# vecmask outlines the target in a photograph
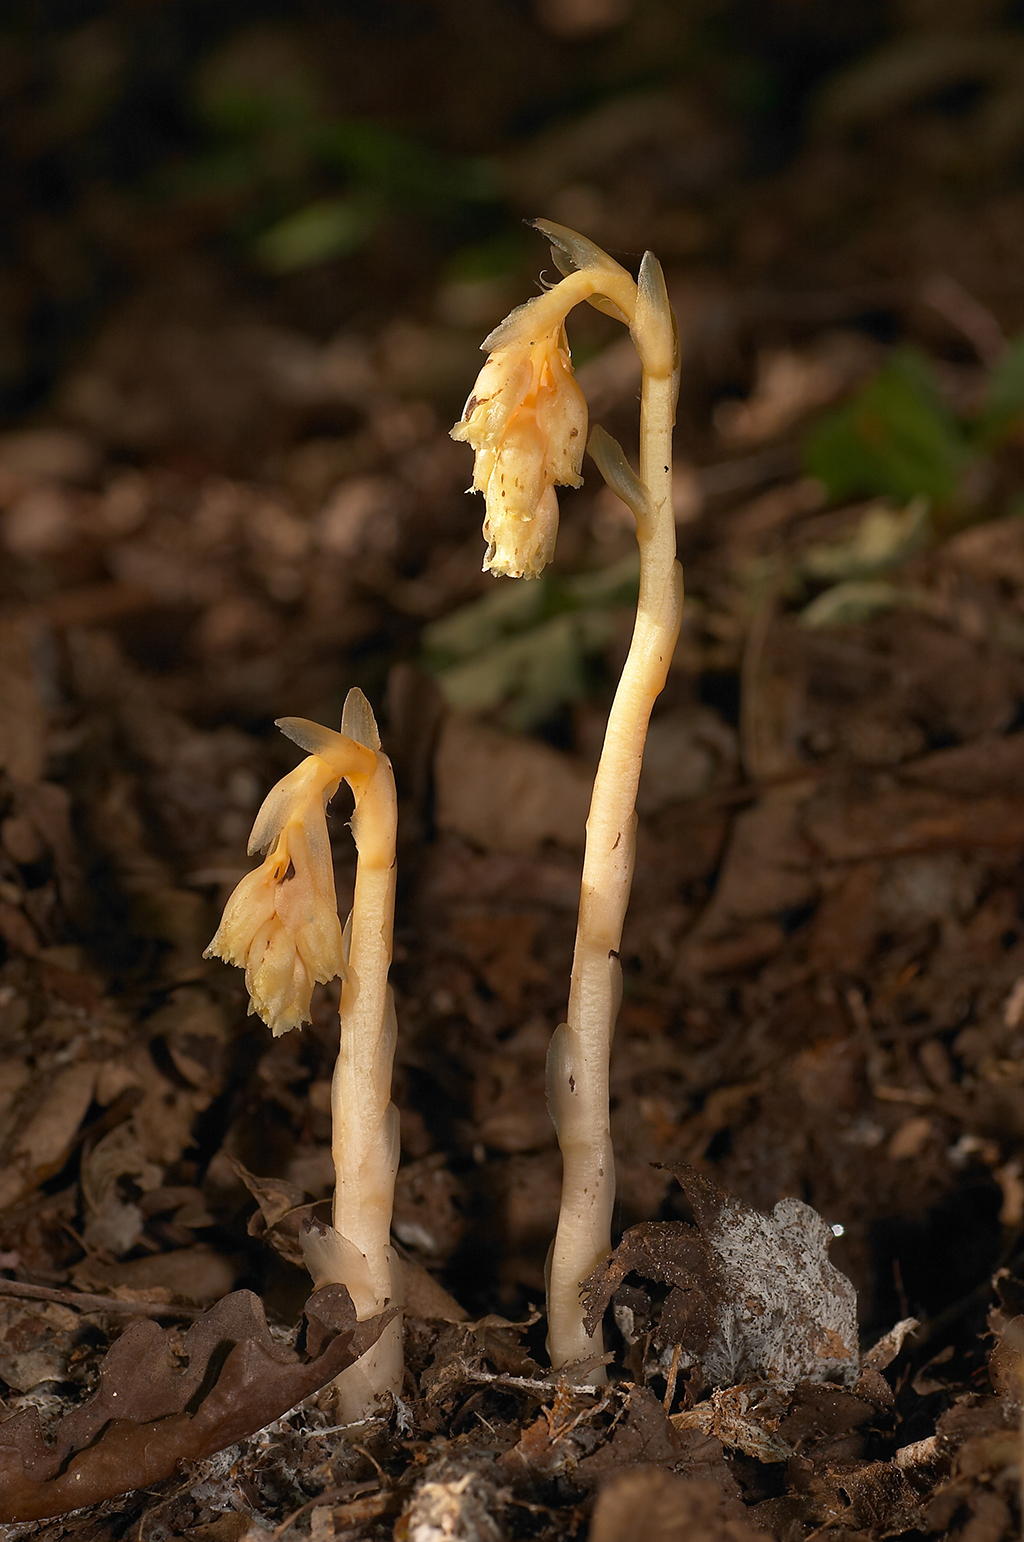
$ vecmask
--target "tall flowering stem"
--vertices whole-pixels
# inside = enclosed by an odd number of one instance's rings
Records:
[[[602,1379],[603,1335],[586,1333],[581,1285],[610,1250],[615,1178],[609,1119],[609,1059],[621,992],[618,953],[633,873],[636,822],[635,803],[651,709],[666,680],[682,617],[682,573],[675,556],[671,444],[678,384],[677,336],[660,265],[649,252],[643,259],[637,282],[588,240],[555,224],[536,222],[549,237],[563,281],[513,314],[485,343],[493,352],[456,434],[477,448],[478,482],[486,490],[489,539],[503,521],[494,474],[498,464],[518,464],[518,444],[504,457],[504,436],[529,400],[510,386],[503,397],[500,381],[511,379],[520,356],[563,325],[568,310],[586,298],[627,324],[643,365],[639,478],[614,440],[597,428],[589,448],[608,484],[634,512],[640,555],[640,595],[631,646],[612,705],[591,801],[567,1020],[553,1034],[548,1056],[548,1099],[564,1161],[558,1227],[548,1266],[548,1348],[554,1367]],[[532,448],[534,484],[546,489],[566,479],[557,473],[565,443],[539,432]],[[522,468],[519,482],[529,486],[530,467]]]

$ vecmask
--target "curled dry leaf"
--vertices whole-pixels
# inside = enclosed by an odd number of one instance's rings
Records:
[[[315,1206],[308,1203],[305,1191],[294,1184],[282,1179],[257,1177],[235,1158],[227,1157],[227,1163],[255,1199],[259,1208],[249,1219],[247,1229],[250,1236],[264,1238],[287,1262],[304,1269],[305,1263],[299,1240],[299,1233],[302,1222],[312,1217]]]
[[[853,1382],[859,1366],[855,1292],[852,1284],[827,1259],[830,1229],[811,1207],[795,1199],[780,1200],[769,1217],[741,1203],[692,1169],[680,1165],[671,1169],[685,1192],[696,1222],[643,1223],[628,1230],[618,1248],[584,1283],[588,1332],[593,1332],[618,1287],[630,1272],[671,1287],[654,1338],[655,1347],[679,1344],[685,1353],[682,1364],[697,1364],[712,1386],[733,1386],[739,1382],[761,1380],[792,1388],[801,1380]]]
[[[273,1342],[259,1298],[245,1290],[226,1296],[193,1324],[182,1340],[150,1319],[133,1322],[107,1353],[94,1396],[60,1420],[47,1440],[36,1409],[27,1409],[0,1426],[0,1522],[20,1522],[52,1516],[166,1479],[180,1463],[210,1456],[268,1424],[335,1377],[373,1344],[387,1321],[386,1314],[358,1324],[346,1288],[332,1284],[312,1294],[305,1309],[305,1356]]]

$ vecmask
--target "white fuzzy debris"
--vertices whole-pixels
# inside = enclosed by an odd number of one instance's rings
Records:
[[[417,1487],[406,1515],[408,1542],[500,1542],[501,1532],[491,1512],[498,1502],[498,1491],[480,1467],[463,1462],[442,1460],[429,1469],[424,1479]]]
[[[803,1380],[854,1382],[859,1371],[856,1295],[853,1284],[828,1261],[827,1248],[833,1237],[828,1226],[813,1208],[794,1198],[780,1200],[769,1217],[730,1200],[706,1238],[722,1267],[724,1300],[716,1338],[700,1358],[706,1376],[714,1384],[727,1386],[763,1378],[788,1388]]]

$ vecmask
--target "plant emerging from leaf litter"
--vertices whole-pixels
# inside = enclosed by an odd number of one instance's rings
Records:
[[[476,453],[473,487],[485,493],[485,569],[499,576],[536,577],[553,555],[557,523],[556,485],[578,485],[587,411],[571,373],[563,324],[571,308],[586,300],[627,325],[642,363],[639,477],[630,467],[620,446],[600,428],[593,430],[588,447],[606,481],[634,514],[640,551],[640,589],[633,639],[611,710],[590,808],[568,1018],[555,1031],[548,1054],[548,1099],[562,1151],[563,1175],[559,1220],[548,1268],[548,1349],[556,1369],[600,1361],[604,1350],[599,1327],[589,1334],[580,1295],[582,1283],[610,1252],[615,1179],[609,1120],[609,1056],[622,986],[618,952],[634,867],[637,789],[651,709],[665,682],[681,622],[682,574],[675,553],[671,442],[678,382],[677,332],[660,265],[650,252],[645,254],[637,281],[593,243],[566,228],[539,220],[536,227],[549,237],[561,281],[511,314],[483,343],[490,354],[452,437],[472,443]]]
[[[595,428],[588,447],[607,483],[635,515],[640,556],[639,598],[633,638],[610,714],[592,797],[567,1021],[553,1035],[548,1057],[548,1099],[563,1156],[562,1199],[548,1275],[549,1350],[554,1368],[602,1366],[603,1341],[584,1314],[581,1287],[610,1251],[615,1178],[609,1123],[609,1056],[621,991],[618,951],[632,877],[636,823],[635,802],[650,712],[666,678],[681,620],[682,576],[675,555],[671,444],[678,379],[677,333],[660,264],[647,252],[637,280],[583,236],[540,221],[563,277],[558,284],[512,313],[484,342],[490,354],[453,437],[471,443],[476,453],[473,485],[485,494],[486,569],[499,576],[537,577],[553,555],[558,519],[556,485],[579,485],[587,422],[587,406],[572,373],[564,320],[575,305],[587,300],[628,326],[642,365],[639,477],[611,436]],[[398,1296],[389,1234],[399,1150],[397,1112],[389,1099],[396,1027],[387,975],[392,950],[396,808],[393,778],[366,698],[354,690],[346,702],[341,735],[299,719],[281,719],[281,729],[311,753],[268,795],[254,826],[249,852],[266,851],[263,865],[237,886],[208,952],[244,968],[252,1006],[277,1035],[308,1019],[313,985],[341,975],[341,1045],[332,1088],[333,1151],[337,1178],[332,1227],[308,1227],[303,1251],[317,1286],[340,1282],[350,1290],[360,1321],[376,1315]],[[362,1418],[381,1393],[399,1393],[402,1369],[400,1317],[394,1316],[375,1345],[337,1383],[342,1418]],[[354,793],[358,861],[352,915],[343,938],[337,915],[324,809],[344,778]]]
[[[340,734],[303,719],[282,718],[277,726],[310,754],[271,791],[256,817],[249,853],[268,852],[261,867],[242,880],[230,898],[207,954],[245,968],[251,1011],[259,1014],[276,1036],[308,1020],[313,984],[341,976],[340,1045],[332,1085],[332,1148],[336,1177],[332,1226],[312,1222],[303,1235],[304,1256],[317,1288],[334,1283],[347,1286],[360,1322],[374,1317],[400,1297],[390,1231],[399,1154],[398,1113],[390,1098],[397,1027],[388,973],[392,953],[397,812],[394,778],[366,697],[356,689],[347,695]],[[335,1381],[341,1418],[352,1421],[365,1416],[381,1393],[399,1394],[403,1375],[401,1319],[396,1313],[372,1347]],[[344,779],[356,800],[351,824],[358,855],[352,913],[343,935],[337,912],[325,809]]]

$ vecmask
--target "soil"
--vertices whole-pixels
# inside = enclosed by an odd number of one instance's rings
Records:
[[[934,1537],[993,1542],[1019,1534],[1024,1212],[1024,527],[1014,495],[1024,468],[1019,431],[974,458],[881,575],[887,591],[815,625],[831,581],[857,583],[866,520],[907,503],[832,494],[804,469],[808,433],[907,344],[929,361],[948,411],[969,423],[1024,316],[1018,140],[983,113],[1002,87],[990,62],[969,101],[885,75],[893,57],[934,58],[950,40],[921,6],[843,34],[827,5],[728,13],[803,106],[745,116],[673,54],[637,116],[613,40],[643,62],[666,44],[673,7],[495,6],[494,44],[514,60],[483,138],[502,185],[486,215],[386,217],[366,246],[280,278],[253,269],[203,201],[131,202],[98,215],[82,170],[67,240],[128,229],[123,271],[96,262],[68,337],[28,357],[0,446],[0,1491],[19,1461],[4,1424],[35,1409],[42,1441],[101,1389],[135,1388],[137,1420],[193,1419],[223,1368],[149,1413],[123,1339],[180,1368],[188,1324],[263,1303],[233,1334],[301,1376],[352,1329],[308,1315],[297,1214],[322,1213],[331,1192],[329,1085],[336,1047],[337,985],[317,988],[312,1025],[277,1040],[252,1016],[238,972],[201,957],[246,860],[247,833],[264,794],[297,758],[272,723],[291,714],[335,725],[351,685],[371,699],[399,782],[400,840],[395,962],[402,1153],[393,1233],[412,1272],[404,1404],[340,1438],[323,1395],[231,1423],[226,1450],[183,1444],[173,1477],[107,1457],[109,1498],[2,1529],[9,1542],[384,1538],[798,1541]],[[558,559],[517,678],[502,676],[486,603],[512,583],[481,574],[480,500],[465,495],[470,452],[447,437],[479,365],[479,337],[530,293],[548,253],[509,219],[535,213],[578,225],[629,265],[647,245],[662,257],[680,325],[682,365],[675,498],[688,610],[648,747],[612,1078],[619,1249],[590,1297],[612,1352],[607,1387],[554,1378],[544,1352],[544,1263],[557,1215],[560,1161],[544,1098],[545,1047],[566,1006],[589,784],[630,626],[628,519],[589,464],[584,488],[563,494]],[[405,79],[429,142],[468,154],[487,95],[441,6],[421,31],[395,6],[389,80],[375,23],[354,7],[327,20],[370,71],[348,110],[373,116]],[[637,373],[614,321],[588,311],[569,330],[591,412],[635,454]],[[1021,27],[997,6],[966,8],[957,25],[984,61],[1021,52]],[[785,1272],[776,1347],[749,1349],[764,1268]],[[743,1223],[775,1261],[729,1275],[722,1237]],[[330,817],[342,911],[352,887],[354,854],[341,795]],[[463,276],[451,254],[484,237],[511,252],[498,272]],[[56,315],[52,272],[21,268],[25,314]],[[453,614],[485,667],[469,685],[452,662]],[[316,16],[273,22],[298,52],[322,46]],[[846,1279],[856,1288],[859,1346],[820,1324],[844,1322]],[[547,657],[553,617],[597,616]],[[601,603],[573,611],[578,575],[600,575]],[[724,72],[744,51],[710,30],[709,56]],[[726,1311],[749,1346],[723,1370]],[[567,79],[580,96],[523,128]],[[18,230],[39,238],[38,210],[25,192]]]

